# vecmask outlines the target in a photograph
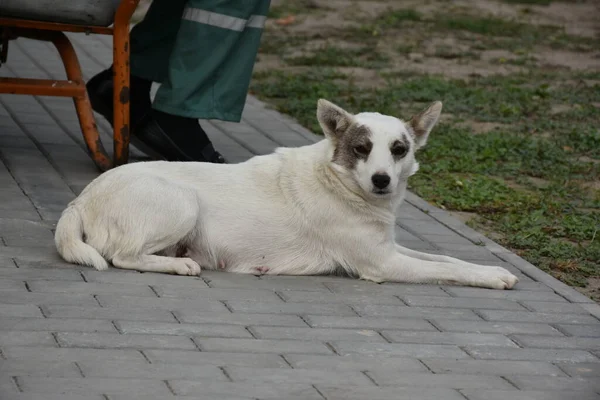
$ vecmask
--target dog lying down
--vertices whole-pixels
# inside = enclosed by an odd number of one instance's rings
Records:
[[[447,283],[510,290],[517,282],[518,278],[502,267],[477,265],[446,256],[421,253],[396,244],[394,238],[395,211],[404,199],[408,178],[419,169],[414,153],[424,145],[441,112],[442,102],[436,102],[406,122],[390,116],[369,112],[353,115],[326,100],[318,100],[317,117],[326,137],[321,142],[297,148],[280,148],[270,155],[257,156],[240,164],[222,164],[156,161],[135,163],[112,169],[90,183],[62,214],[56,229],[55,241],[59,254],[69,262],[92,266],[98,270],[107,270],[109,261],[118,268],[186,275],[200,275],[201,268],[251,274],[316,275],[339,273],[376,282]]]

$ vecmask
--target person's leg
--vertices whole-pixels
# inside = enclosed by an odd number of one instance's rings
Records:
[[[152,82],[163,82],[168,72],[170,54],[176,39],[183,11],[187,0],[153,0],[142,21],[133,27],[130,34],[131,51],[130,58],[131,74],[130,78],[131,114],[131,125],[135,126],[151,108],[150,91]],[[90,79],[87,86],[94,110],[100,113],[112,124],[113,111],[112,100],[113,87],[112,66]]]
[[[216,162],[219,155],[213,149],[207,136],[198,123],[198,119],[216,119],[236,122],[240,121],[262,32],[271,0],[238,1],[234,0],[189,0],[183,12],[180,27],[169,60],[168,73],[157,93],[153,103],[152,119],[144,126],[140,127],[141,131],[161,128],[178,147],[192,160],[206,160]]]

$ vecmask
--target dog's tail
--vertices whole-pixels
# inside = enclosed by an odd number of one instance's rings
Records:
[[[83,241],[83,222],[79,212],[74,206],[69,206],[62,214],[57,224],[55,236],[55,245],[60,255],[67,261],[73,263],[91,266],[98,270],[104,270],[108,269],[108,263],[97,250]]]

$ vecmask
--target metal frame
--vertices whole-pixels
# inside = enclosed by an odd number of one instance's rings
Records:
[[[64,64],[67,80],[56,80],[13,78],[0,78],[0,93],[72,97],[74,102],[85,142],[92,160],[101,171],[105,171],[113,167],[127,163],[129,158],[130,120],[129,116],[130,100],[129,92],[130,82],[129,59],[130,55],[129,28],[131,18],[140,0],[121,0],[116,12],[113,27],[107,27],[76,25],[10,18],[0,18],[0,29],[2,29],[2,61],[4,63],[9,40],[20,37],[52,42],[57,49]],[[63,32],[80,32],[113,35],[113,52],[114,112],[113,129],[114,161],[111,160],[101,142],[78,59],[72,44]]]

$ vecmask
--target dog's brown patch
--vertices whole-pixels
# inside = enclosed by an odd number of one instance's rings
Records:
[[[340,136],[336,144],[332,160],[333,162],[342,166],[349,170],[353,170],[359,160],[367,160],[370,152],[372,150],[371,131],[363,125],[354,124],[349,126],[347,130]]]

